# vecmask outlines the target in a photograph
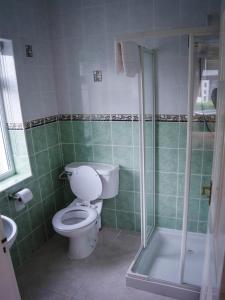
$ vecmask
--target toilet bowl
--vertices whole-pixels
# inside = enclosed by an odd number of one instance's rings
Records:
[[[98,222],[98,214],[96,209],[90,207],[78,205],[74,204],[74,205],[61,210],[55,214],[52,221],[53,225],[55,231],[63,236],[70,238],[69,248],[69,252],[68,254],[69,258],[74,259],[83,258],[89,256],[95,247],[97,242]]]
[[[118,166],[114,166],[103,164],[86,163],[86,165],[79,163],[72,163],[64,168],[69,180],[71,189],[77,197],[71,204],[57,212],[52,219],[52,224],[55,231],[59,234],[68,238],[69,238],[69,245],[68,256],[72,259],[80,259],[89,256],[95,248],[98,238],[98,232],[101,227],[102,196],[110,198],[114,197],[118,192],[118,175],[119,170]]]

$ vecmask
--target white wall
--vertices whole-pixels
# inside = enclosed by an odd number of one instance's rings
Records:
[[[50,28],[53,45],[53,54],[58,106],[60,113],[138,113],[138,99],[137,78],[130,79],[122,75],[116,75],[114,67],[114,37],[124,32],[141,31],[153,29],[171,28],[185,26],[202,26],[207,25],[207,14],[219,13],[219,0],[86,0],[49,0],[50,22]],[[187,41],[177,39],[173,41],[157,41],[159,48],[159,97],[158,112],[174,114],[179,113],[186,113],[187,91],[186,81],[187,77]],[[103,83],[93,83],[93,77],[92,72],[96,70],[103,70]],[[147,44],[153,41],[140,41],[140,43]]]
[[[17,72],[19,90],[23,115],[25,121],[47,116],[53,115],[58,113],[54,81],[51,48],[51,44],[49,34],[48,19],[47,0],[0,0],[0,38],[4,38],[11,39],[13,42],[16,68]],[[33,48],[33,58],[27,58],[25,55],[25,44],[32,44]]]
[[[13,40],[19,89],[24,120],[30,120],[59,113],[138,113],[138,97],[137,78],[129,78],[115,73],[114,62],[114,37],[124,32],[141,31],[150,29],[169,28],[184,26],[190,26],[207,25],[207,14],[219,12],[219,0],[19,0],[0,0],[0,38],[7,38]],[[156,41],[154,47],[159,46],[159,102],[158,109],[159,113],[186,113],[186,66],[185,41],[177,40],[171,43]],[[93,70],[103,70],[103,83],[93,83]],[[26,58],[25,53],[25,44],[33,44],[34,58]],[[144,44],[150,45],[153,41],[139,41]],[[173,52],[166,50],[174,48]]]

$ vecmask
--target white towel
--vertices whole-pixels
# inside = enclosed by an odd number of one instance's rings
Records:
[[[124,73],[129,77],[135,77],[135,75],[139,73],[141,69],[140,62],[140,58],[138,46],[136,43],[127,41],[128,42],[116,42],[115,48],[115,52],[116,58],[115,57],[116,65],[116,69],[117,73]]]

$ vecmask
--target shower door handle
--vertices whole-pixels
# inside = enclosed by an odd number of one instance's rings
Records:
[[[202,195],[204,195],[208,197],[208,202],[210,207],[211,201],[212,187],[212,180],[210,180],[210,185],[208,186],[203,186],[202,189]]]

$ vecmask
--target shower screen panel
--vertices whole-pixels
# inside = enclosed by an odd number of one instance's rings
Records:
[[[142,159],[141,168],[141,182],[145,183],[140,185],[141,198],[142,234],[142,240],[144,248],[147,244],[148,239],[154,229],[155,223],[155,95],[156,91],[155,86],[155,75],[156,53],[154,50],[149,50],[143,47],[140,47],[140,52],[142,68],[141,81],[141,97],[140,110],[141,114],[140,131],[141,161]]]
[[[183,282],[186,283],[201,286],[205,247],[209,208],[210,202],[213,153],[217,99],[217,90],[219,78],[219,42],[217,36],[194,37],[193,44],[193,102],[192,129],[191,133],[192,137],[191,150],[190,180],[189,191],[187,233],[185,260]]]

